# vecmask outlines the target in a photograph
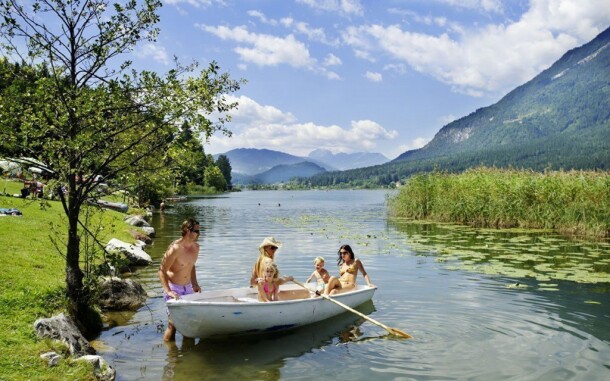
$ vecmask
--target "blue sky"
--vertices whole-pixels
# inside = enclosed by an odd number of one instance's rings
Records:
[[[385,1],[341,0],[168,0],[161,10],[160,34],[156,43],[139,45],[132,55],[136,67],[162,71],[170,70],[174,54],[183,64],[195,59],[204,65],[214,60],[235,79],[244,78],[249,82],[234,96],[241,106],[232,115],[231,138],[216,134],[205,147],[207,153],[221,153],[236,148],[266,148],[304,156],[318,147],[336,152],[381,152],[391,160],[404,151],[424,146],[447,123],[496,102],[504,95],[548,67],[568,50],[586,43],[610,25],[610,0],[391,0]]]

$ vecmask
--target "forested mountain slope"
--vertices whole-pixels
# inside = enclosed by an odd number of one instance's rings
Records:
[[[306,181],[319,186],[347,183],[354,185],[385,185],[404,178],[415,172],[432,170],[436,168],[452,171],[460,171],[473,166],[483,165],[502,167],[530,168],[536,170],[551,169],[610,169],[610,27],[587,44],[569,51],[549,68],[525,84],[516,88],[495,104],[478,110],[443,127],[427,145],[420,149],[406,152],[387,164],[341,172],[330,172],[312,177]]]

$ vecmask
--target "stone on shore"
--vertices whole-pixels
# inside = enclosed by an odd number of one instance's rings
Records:
[[[37,336],[41,338],[48,338],[60,341],[67,345],[70,353],[74,356],[81,356],[87,354],[92,354],[96,352],[89,344],[85,338],[80,332],[72,319],[62,313],[50,318],[43,318],[39,319],[34,322],[34,328]]]
[[[100,291],[98,303],[102,309],[115,311],[136,310],[147,302],[147,293],[141,285],[131,279],[124,279],[116,277],[104,277],[101,282],[99,291]]]
[[[129,260],[130,264],[138,266],[144,265],[148,265],[152,263],[152,259],[149,254],[144,251],[141,247],[131,244],[124,242],[113,237],[108,243],[105,249],[109,252],[117,251],[123,254]]]
[[[94,365],[94,373],[97,379],[101,381],[111,381],[115,380],[116,372],[101,356],[97,355],[86,355],[76,359],[75,361],[86,361]]]

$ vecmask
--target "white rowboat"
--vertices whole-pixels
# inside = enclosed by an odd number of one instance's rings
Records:
[[[280,285],[280,300],[275,302],[258,302],[256,288],[238,288],[203,292],[184,296],[177,300],[171,300],[166,303],[174,325],[178,331],[186,337],[197,338],[224,336],[258,334],[282,331],[317,322],[337,315],[347,311],[343,307],[321,297],[312,297],[309,292],[294,284]],[[331,296],[333,298],[348,306],[353,308],[371,300],[377,288],[359,285],[353,290]]]

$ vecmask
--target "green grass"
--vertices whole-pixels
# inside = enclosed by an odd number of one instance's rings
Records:
[[[39,355],[49,351],[66,352],[63,346],[48,340],[40,340],[35,336],[33,324],[36,319],[50,317],[65,310],[65,267],[64,254],[57,251],[52,242],[52,237],[62,246],[67,230],[66,218],[60,201],[44,201],[44,209],[38,200],[23,199],[5,196],[0,196],[0,208],[17,208],[24,214],[20,217],[0,217],[0,261],[2,268],[0,287],[0,341],[0,380],[95,380],[90,365],[72,362],[63,358],[57,367],[49,368]],[[134,241],[129,231],[132,228],[123,222],[123,214],[111,211],[99,212],[96,208],[91,208],[91,225],[103,227],[99,235],[100,241],[105,244],[110,238],[117,238],[127,242]],[[23,183],[10,181],[5,183],[3,178],[0,188],[10,194],[18,194]]]
[[[465,224],[477,227],[545,229],[554,230],[562,234],[598,238],[606,238],[610,236],[610,173],[589,171],[551,171],[543,173],[521,170],[494,169],[482,167],[469,170],[459,174],[451,174],[440,172],[416,175],[409,179],[397,196],[389,200],[389,210],[391,216]]]

